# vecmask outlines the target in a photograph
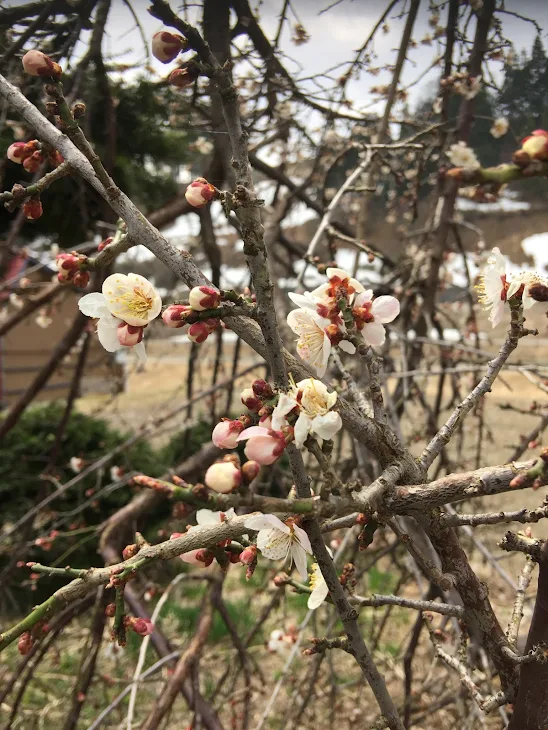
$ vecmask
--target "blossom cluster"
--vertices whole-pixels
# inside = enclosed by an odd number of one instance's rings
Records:
[[[381,346],[385,341],[386,333],[384,325],[392,321],[398,316],[400,309],[399,301],[393,296],[385,295],[374,298],[372,290],[368,289],[342,269],[336,268],[327,268],[326,273],[329,281],[313,291],[304,294],[290,293],[289,297],[299,307],[288,314],[287,322],[292,331],[298,335],[297,352],[302,359],[316,369],[319,378],[325,374],[331,349],[337,346],[343,351],[352,354],[356,351],[356,334],[360,333],[367,346]]]
[[[65,284],[72,284],[80,288],[84,288],[89,284],[90,278],[90,272],[84,269],[84,265],[87,259],[85,255],[79,254],[75,251],[70,253],[61,253],[56,256],[56,264],[58,272],[57,277],[59,282]]]
[[[521,300],[523,309],[527,310],[534,305],[536,301],[548,301],[548,280],[533,272],[523,272],[510,276],[507,272],[506,258],[502,255],[498,247],[494,247],[485,267],[480,274],[479,281],[476,287],[478,294],[478,299],[485,309],[490,311],[489,318],[494,329],[502,320],[506,302]]]
[[[35,139],[27,142],[20,141],[12,143],[8,148],[6,154],[9,160],[17,164],[21,164],[27,172],[33,173],[37,172],[40,167],[47,159],[53,167],[57,167],[64,161],[62,155],[58,152],[54,150],[47,152],[42,148],[41,143]]]
[[[196,315],[207,310],[216,310],[222,302],[222,294],[215,288],[206,285],[194,287],[189,291],[188,304],[172,304],[165,308],[161,317],[168,328],[181,328],[186,327],[185,333],[191,341],[198,344],[203,343],[221,324],[221,319],[214,317],[196,319]]]

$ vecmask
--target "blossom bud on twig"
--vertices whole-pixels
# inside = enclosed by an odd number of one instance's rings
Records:
[[[205,484],[214,491],[222,494],[232,492],[240,486],[242,478],[240,469],[234,463],[227,461],[218,462],[209,467],[205,475]]]
[[[245,462],[241,468],[242,475],[244,484],[251,484],[258,475],[261,467],[259,463],[250,459],[249,461]]]
[[[188,186],[185,193],[185,197],[187,201],[191,206],[200,208],[204,206],[218,195],[216,188],[204,178],[197,178]]]
[[[125,347],[132,347],[141,342],[143,338],[144,327],[138,326],[133,326],[123,322],[117,327],[117,336],[119,344]]]
[[[225,449],[233,449],[237,447],[237,439],[239,434],[244,430],[245,426],[242,422],[243,421],[226,419],[217,424],[213,430],[212,435],[212,441],[218,448]]]
[[[168,78],[168,84],[177,88],[185,88],[191,85],[199,76],[199,70],[193,65],[188,65],[172,71]]]
[[[195,311],[203,311],[207,309],[212,309],[218,307],[220,302],[220,293],[212,287],[206,286],[199,286],[191,289],[189,295],[189,306]]]
[[[41,217],[43,213],[43,208],[39,196],[34,196],[25,202],[23,206],[23,210],[25,217],[29,220],[35,220]]]
[[[170,328],[179,328],[185,326],[186,322],[186,316],[193,311],[191,307],[187,305],[182,305],[174,304],[168,306],[162,313],[162,319],[165,325]]]
[[[55,63],[49,56],[37,50],[30,50],[22,57],[22,63],[25,73],[32,76],[60,78],[62,70],[59,64]]]
[[[257,397],[252,388],[245,388],[241,393],[241,401],[249,410],[254,411],[259,411],[262,406],[261,400]]]
[[[185,50],[188,46],[188,41],[181,35],[163,30],[154,34],[152,38],[151,47],[154,57],[162,63],[168,63],[174,60],[181,51]]]

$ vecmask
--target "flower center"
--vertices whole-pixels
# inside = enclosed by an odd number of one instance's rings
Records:
[[[119,298],[135,316],[144,317],[152,307],[152,298],[146,295],[143,290],[138,287],[134,287],[132,292],[126,292]]]

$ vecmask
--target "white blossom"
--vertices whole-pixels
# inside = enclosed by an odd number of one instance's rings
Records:
[[[306,553],[312,554],[312,550],[308,536],[305,531],[292,521],[287,524],[274,515],[255,514],[249,517],[244,524],[246,528],[257,531],[257,547],[265,558],[276,560],[285,560],[289,556],[304,580],[308,578]]]
[[[456,167],[461,167],[466,170],[475,170],[481,167],[480,163],[474,151],[463,141],[459,141],[458,143],[451,145],[447,156],[452,164]]]
[[[501,117],[494,120],[493,124],[490,129],[490,134],[495,138],[499,138],[505,135],[508,131],[509,127],[509,123],[507,119]]]
[[[299,410],[298,415],[294,428],[295,443],[298,448],[302,448],[308,436],[312,435],[322,441],[332,439],[342,426],[341,416],[332,410],[337,400],[337,393],[328,391],[327,387],[320,381],[310,377],[292,385],[288,394],[282,393],[272,414],[272,426],[274,430],[279,430],[288,424],[286,418],[289,413],[295,409]]]

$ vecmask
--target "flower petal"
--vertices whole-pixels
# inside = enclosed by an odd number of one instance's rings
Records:
[[[241,441],[246,440],[252,437],[263,436],[268,436],[270,430],[261,426],[253,426],[243,430],[237,437],[237,441]]]
[[[96,292],[81,297],[78,302],[78,306],[81,312],[85,315],[94,318],[98,318],[105,317],[110,314],[104,295]]]
[[[291,546],[291,555],[297,569],[304,581],[308,580],[308,575],[306,553],[303,548],[298,542],[294,541]]]
[[[308,609],[313,610],[319,607],[326,599],[329,592],[325,581],[320,581],[316,587],[312,591],[309,597],[307,604]]]
[[[371,307],[371,311],[376,320],[382,323],[388,323],[394,320],[400,312],[400,304],[396,297],[384,295],[376,298],[373,302]]]
[[[312,555],[312,549],[310,541],[308,536],[304,529],[297,525],[293,526],[295,536],[298,540],[303,549],[309,554]]]
[[[355,354],[356,350],[356,348],[354,344],[347,340],[341,340],[341,341],[338,345],[339,348],[343,351],[349,354]]]
[[[137,356],[139,360],[143,363],[147,361],[147,356],[144,341],[141,342],[133,346],[133,350]]]
[[[277,517],[275,515],[255,514],[246,519],[244,523],[244,527],[257,531],[275,529],[288,534],[291,532],[290,528]]]
[[[273,430],[281,430],[281,428],[287,425],[286,417],[298,404],[296,400],[284,393],[281,393],[279,397],[277,405],[276,405],[272,414],[272,426]]]
[[[109,314],[109,315],[100,318],[97,325],[97,332],[99,341],[106,351],[111,352],[115,352],[121,349],[122,347],[118,341],[117,330],[120,321]]]
[[[354,300],[353,306],[360,307],[367,303],[371,301],[373,297],[373,290],[369,289],[362,292],[357,295]]]
[[[322,439],[325,440],[331,440],[342,427],[342,422],[340,414],[332,411],[324,415],[319,415],[314,418],[311,425],[311,431]]]
[[[262,530],[258,533],[257,540],[257,546],[263,556],[273,560],[282,560],[286,559],[291,549],[292,540],[291,535],[288,535],[276,529]]]
[[[303,448],[305,442],[311,429],[312,419],[303,412],[301,412],[295,424],[294,429],[294,433],[295,445],[299,448]]]
[[[492,322],[492,328],[495,328],[502,320],[504,312],[504,308],[505,302],[502,300],[498,300],[493,306],[488,320]]]
[[[288,292],[288,298],[300,308],[307,308],[316,311],[316,305],[318,300],[309,292],[305,292],[305,295],[292,292]]]
[[[331,279],[337,277],[342,280],[351,278],[350,274],[342,269],[334,267],[330,267],[326,269],[326,275],[328,279]]]
[[[385,328],[379,321],[374,321],[365,324],[362,330],[362,335],[366,343],[371,346],[379,346],[385,343]]]
[[[201,509],[196,512],[196,520],[199,526],[208,525],[215,525],[220,523],[220,512],[214,512],[211,510],[205,509]]]

